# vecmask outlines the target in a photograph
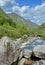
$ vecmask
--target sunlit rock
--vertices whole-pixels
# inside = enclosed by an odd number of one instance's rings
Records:
[[[33,51],[36,57],[43,58],[45,58],[45,45],[39,45],[35,47],[34,47]]]
[[[19,57],[21,51],[20,47],[20,44],[16,43],[18,42],[12,41],[10,38],[6,37],[2,37],[4,38],[0,39],[0,65],[10,65],[14,62],[16,62],[16,61]]]

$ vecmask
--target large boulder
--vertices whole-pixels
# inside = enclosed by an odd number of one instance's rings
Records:
[[[24,57],[28,59],[31,57],[32,53],[32,51],[30,50],[25,50],[24,53]]]
[[[39,46],[34,47],[33,51],[35,56],[43,59],[45,58],[45,45],[37,45]]]
[[[20,46],[19,42],[18,44],[17,41],[12,41],[10,38],[6,37],[2,37],[4,38],[0,39],[0,65],[10,65],[14,62],[16,62],[19,57],[21,51]]]

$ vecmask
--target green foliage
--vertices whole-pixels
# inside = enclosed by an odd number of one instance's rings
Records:
[[[12,21],[1,9],[0,11],[0,38],[3,36],[8,36],[13,39],[19,38],[23,36],[25,34],[27,34],[29,37],[30,32],[25,26],[21,24],[21,25],[17,23],[13,22]]]
[[[13,39],[19,38],[22,37],[23,35],[25,35],[25,34],[29,36],[37,36],[40,35],[42,38],[45,39],[45,23],[40,26],[37,29],[31,29],[35,25],[31,23],[31,26],[28,20],[28,24],[27,21],[20,17],[16,14],[16,16],[15,15],[12,15],[11,20],[10,17],[6,15],[2,10],[2,9],[0,9],[0,38],[4,36],[8,36]],[[12,18],[14,18],[12,19]],[[14,16],[15,16],[15,17]],[[14,20],[13,19],[14,19]],[[28,27],[29,26],[29,27]],[[31,27],[31,28],[30,28]]]
[[[38,27],[34,32],[35,37],[36,36],[39,36],[43,38],[44,40],[45,38],[45,23],[44,23]]]

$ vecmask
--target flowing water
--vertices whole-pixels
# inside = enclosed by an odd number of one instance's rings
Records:
[[[34,41],[34,42],[26,44],[24,44],[26,45],[22,48],[26,50],[27,49],[28,50],[32,50],[35,46],[40,45],[42,45],[43,44],[42,39],[38,39]]]
[[[23,45],[23,49],[26,50],[33,50],[34,47],[38,45],[43,45],[43,40],[42,39],[38,39],[34,41],[34,42]],[[41,60],[43,61],[33,61],[35,62],[31,64],[33,65],[45,65],[45,60]]]

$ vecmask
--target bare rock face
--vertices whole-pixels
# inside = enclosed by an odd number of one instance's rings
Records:
[[[0,65],[10,65],[18,59],[21,51],[20,46],[21,45],[15,42],[17,41],[13,41],[7,37],[2,37],[4,38],[0,39]]]
[[[33,51],[35,55],[35,56],[40,58],[45,59],[45,45],[40,45],[36,46],[33,50]]]

